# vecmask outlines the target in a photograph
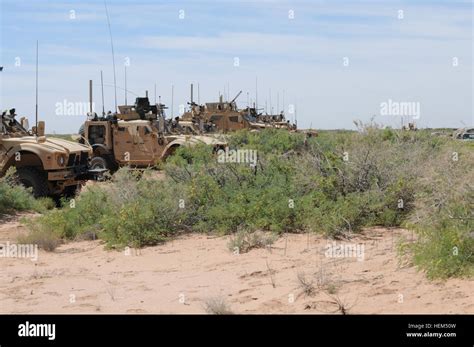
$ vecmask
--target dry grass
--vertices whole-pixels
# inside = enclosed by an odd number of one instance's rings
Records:
[[[260,231],[250,232],[246,230],[239,230],[236,234],[232,236],[228,244],[228,247],[230,251],[240,254],[249,252],[251,249],[260,248],[269,248],[276,241],[277,237],[275,234],[265,233]]]
[[[312,296],[316,293],[316,289],[314,285],[314,281],[308,280],[304,272],[298,272],[297,276],[298,282],[299,280],[300,287],[305,295],[308,296]]]
[[[205,311],[209,314],[222,315],[228,315],[233,314],[233,313],[224,298],[220,297],[211,297],[213,298],[209,298],[205,301],[204,306]]]
[[[39,230],[37,231],[31,231],[28,235],[22,236],[17,239],[20,244],[29,244],[38,245],[38,248],[42,249],[49,252],[53,252],[62,242],[62,241],[54,232],[50,231]]]

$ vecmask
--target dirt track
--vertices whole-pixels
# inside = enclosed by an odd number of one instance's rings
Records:
[[[474,313],[474,281],[458,279],[430,282],[413,267],[400,266],[396,251],[397,240],[402,236],[410,238],[412,234],[403,230],[372,229],[351,240],[350,243],[364,246],[364,258],[361,262],[354,258],[331,258],[325,256],[326,246],[330,241],[314,235],[287,235],[276,242],[271,249],[257,249],[245,254],[235,255],[227,249],[228,238],[202,235],[187,235],[162,245],[142,249],[138,255],[133,249],[128,256],[125,252],[107,251],[100,241],[71,242],[58,248],[54,253],[40,251],[37,263],[28,259],[0,258],[0,313],[203,313],[209,299],[223,299],[234,313],[326,313],[341,312],[337,300],[349,313]],[[0,243],[16,241],[16,237],[26,231],[18,224],[18,218],[0,221]],[[314,294],[305,295],[298,279],[303,273],[308,282],[313,282]]]

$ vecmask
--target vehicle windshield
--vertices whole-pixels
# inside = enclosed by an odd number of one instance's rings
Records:
[[[257,122],[257,118],[252,114],[250,112],[248,113],[244,113],[243,115],[244,119],[245,119],[250,122]]]

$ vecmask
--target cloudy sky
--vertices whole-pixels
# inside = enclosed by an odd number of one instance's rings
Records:
[[[124,104],[124,65],[128,62],[127,72],[128,102],[148,91],[153,102],[155,84],[163,102],[171,106],[171,91],[174,84],[173,110],[168,110],[168,114],[178,115],[180,106],[189,101],[189,84],[199,85],[199,102],[215,101],[220,93],[232,99],[239,90],[244,91],[237,101],[242,108],[256,100],[256,79],[258,79],[258,107],[270,111],[285,109],[289,118],[295,117],[287,112],[294,104],[299,126],[323,129],[338,128],[353,128],[352,120],[369,121],[374,115],[377,122],[398,127],[402,119],[395,109],[387,113],[381,112],[383,104],[399,105],[405,103],[419,107],[418,125],[422,127],[456,127],[474,123],[473,108],[473,1],[448,0],[372,1],[293,1],[275,0],[211,1],[203,0],[187,1],[107,0],[115,53],[118,104]],[[104,75],[106,110],[114,110],[114,98],[112,56],[104,1],[14,0],[0,0],[1,20],[0,63],[4,68],[0,75],[0,105],[2,109],[15,107],[19,114],[34,118],[35,100],[35,42],[39,41],[39,101],[40,118],[47,121],[47,132],[74,133],[85,118],[79,107],[88,101],[88,80],[93,79],[96,109],[101,111],[100,70]],[[74,106],[74,110],[61,110],[61,105]],[[403,119],[407,120],[414,115],[407,113]]]

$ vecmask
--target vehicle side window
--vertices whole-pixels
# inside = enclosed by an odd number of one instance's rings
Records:
[[[231,122],[238,122],[239,118],[238,120],[238,116],[230,116],[229,119]]]
[[[96,144],[105,144],[105,142],[106,130],[104,125],[93,125],[89,127],[89,129],[88,140],[91,145]]]

